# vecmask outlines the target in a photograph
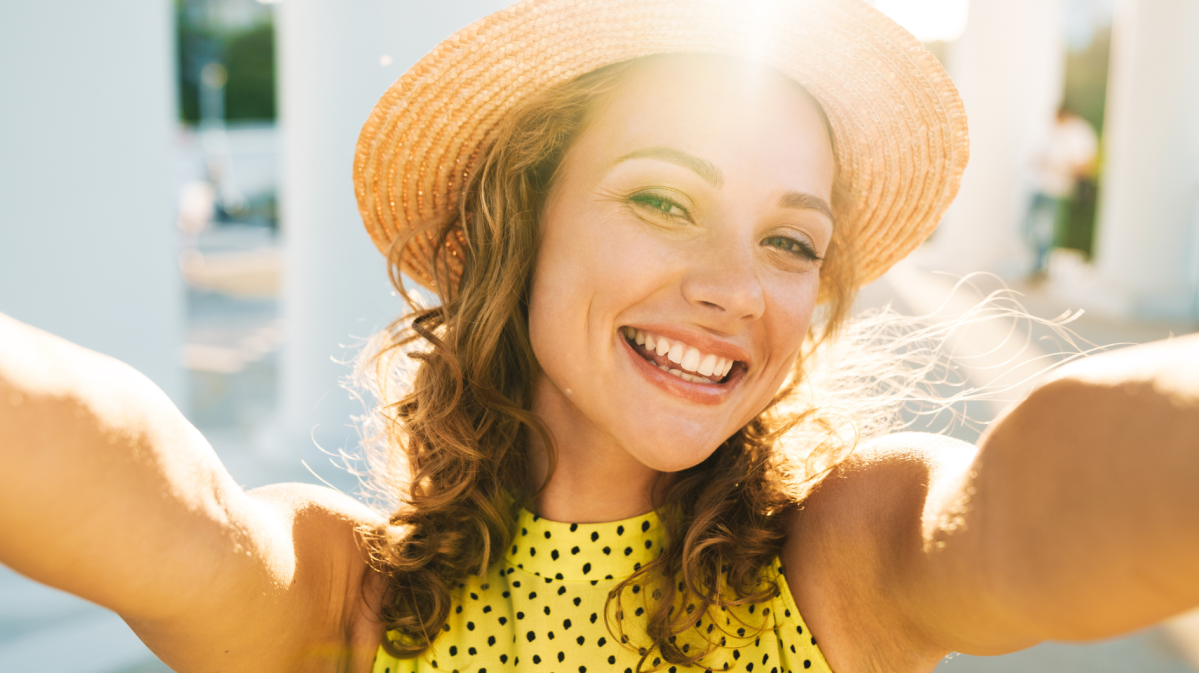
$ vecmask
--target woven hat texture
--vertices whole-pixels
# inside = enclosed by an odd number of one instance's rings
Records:
[[[800,83],[820,102],[828,119],[847,201],[837,214],[837,227],[847,226],[857,253],[861,283],[874,280],[931,234],[955,195],[968,157],[967,121],[959,94],[935,57],[912,35],[862,0],[524,0],[468,26],[434,48],[385,92],[359,134],[352,175],[360,214],[376,246],[386,254],[396,237],[418,225],[456,217],[461,188],[507,112],[531,95],[596,69],[638,57],[671,53],[713,53],[743,58],[769,66]],[[430,289],[434,282],[429,265],[436,242],[432,235],[413,237],[402,256],[402,271]],[[451,259],[460,259],[459,237],[450,237]]]

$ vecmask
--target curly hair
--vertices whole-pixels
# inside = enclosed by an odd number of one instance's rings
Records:
[[[530,463],[527,447],[535,434],[549,451],[551,476],[557,455],[549,432],[529,409],[538,368],[528,333],[528,296],[541,234],[538,215],[571,142],[586,126],[590,115],[619,85],[630,63],[600,69],[537,95],[507,117],[465,185],[456,220],[428,224],[395,241],[388,259],[391,280],[413,310],[382,333],[373,363],[387,453],[383,471],[396,475],[388,485],[402,494],[400,507],[372,534],[374,563],[387,580],[382,620],[391,634],[383,646],[393,657],[410,658],[423,652],[447,622],[453,589],[470,573],[485,574],[513,539],[517,510],[536,496],[525,489]],[[684,600],[700,609],[767,601],[777,589],[761,585],[761,573],[782,547],[781,513],[798,502],[813,482],[852,449],[854,439],[838,419],[801,400],[805,359],[843,323],[858,288],[848,219],[839,216],[844,201],[838,178],[834,183],[833,206],[838,225],[821,270],[820,311],[789,379],[765,411],[721,444],[705,461],[678,474],[656,505],[668,535],[664,554],[619,584],[609,595],[609,614],[619,614],[622,597],[630,587],[651,587],[655,603],[647,613],[646,633],[652,642],[634,648],[645,658],[658,651],[666,663],[685,664],[699,660],[706,650],[677,647],[678,637],[694,625],[695,616],[673,607]],[[401,281],[401,254],[418,235],[438,241],[432,263],[439,301],[430,307],[408,293]],[[386,384],[395,367],[408,367],[398,401]],[[452,257],[446,241],[456,235],[464,244],[462,257]],[[609,631],[620,632],[619,620],[608,620]],[[781,450],[782,439],[801,437]]]

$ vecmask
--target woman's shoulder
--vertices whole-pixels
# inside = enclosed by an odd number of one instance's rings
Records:
[[[936,657],[936,653],[921,654],[915,644],[904,641],[909,619],[896,599],[899,573],[913,540],[922,540],[927,504],[957,491],[955,486],[978,452],[972,444],[940,435],[910,432],[887,435],[865,442],[820,481],[809,496],[789,514],[785,524],[786,540],[781,555],[793,597],[834,670],[858,671],[869,650],[910,652],[913,657]],[[912,670],[890,659],[889,670]],[[873,643],[873,647],[863,648],[861,643]]]
[[[288,531],[296,565],[294,579],[297,585],[307,585],[309,600],[326,618],[324,625],[309,624],[302,631],[307,634],[304,647],[311,648],[316,640],[326,640],[326,651],[345,653],[337,658],[337,673],[369,671],[384,630],[378,616],[384,588],[383,578],[371,568],[368,538],[377,527],[386,523],[386,517],[350,496],[330,488],[308,484],[286,483],[266,486],[249,491],[249,495],[272,513],[280,531]]]

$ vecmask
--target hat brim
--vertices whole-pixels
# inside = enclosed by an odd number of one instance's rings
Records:
[[[474,23],[439,44],[390,87],[376,105],[359,135],[352,172],[359,211],[374,244],[385,254],[411,228],[456,217],[461,188],[506,114],[531,95],[608,65],[655,54],[710,53],[743,58],[770,66],[803,85],[824,108],[832,134],[844,199],[837,215],[838,227],[847,226],[855,249],[860,283],[873,281],[930,235],[955,196],[969,155],[965,112],[958,93],[939,62],[913,35],[860,0],[525,0]],[[435,288],[429,264],[437,242],[433,234],[411,238],[401,257],[401,271],[426,287]]]

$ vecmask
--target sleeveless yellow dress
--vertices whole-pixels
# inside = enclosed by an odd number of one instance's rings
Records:
[[[472,576],[458,588],[447,624],[432,646],[417,658],[398,660],[379,648],[372,673],[411,673],[434,671],[449,673],[495,673],[512,670],[564,673],[636,670],[641,655],[628,645],[622,645],[605,624],[604,611],[609,589],[660,554],[665,535],[657,515],[652,513],[621,521],[596,524],[555,523],[521,510],[516,538],[503,561],[490,568],[486,577]],[[776,582],[778,591],[769,602],[717,611],[697,618],[700,632],[713,643],[724,643],[693,666],[666,665],[663,671],[743,671],[751,673],[831,672],[794,603],[777,558],[765,569],[763,579]],[[622,620],[631,643],[644,641],[641,601],[628,590],[623,609],[634,618]],[[645,664],[662,664],[652,656]]]

